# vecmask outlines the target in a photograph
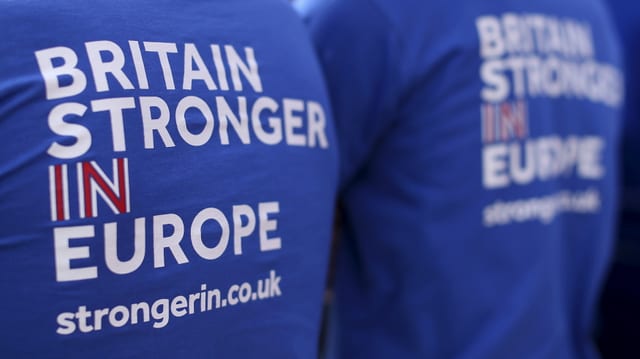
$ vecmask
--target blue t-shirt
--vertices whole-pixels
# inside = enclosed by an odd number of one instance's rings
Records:
[[[594,306],[611,251],[617,166],[615,156],[618,143],[619,109],[624,97],[618,45],[604,7],[597,1],[441,1],[341,0],[318,6],[308,18],[330,91],[341,153],[341,196],[345,219],[336,277],[338,351],[340,358],[457,358],[462,359],[597,358],[590,341]]]
[[[70,1],[0,3],[0,138],[0,323],[0,357],[9,358],[306,358],[315,357],[338,173],[336,142],[325,86],[310,42],[297,15],[285,1]]]

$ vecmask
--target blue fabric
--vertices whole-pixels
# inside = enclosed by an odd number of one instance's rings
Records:
[[[591,339],[594,306],[609,259],[613,236],[618,142],[623,86],[619,48],[606,10],[599,1],[446,1],[334,0],[306,15],[329,86],[341,152],[341,197],[345,221],[336,277],[337,358],[489,358],[597,358]]]
[[[9,358],[310,358],[316,356],[335,195],[338,179],[337,146],[324,82],[310,42],[300,19],[285,1],[64,1],[52,2],[0,2],[0,138],[0,277],[1,357]]]

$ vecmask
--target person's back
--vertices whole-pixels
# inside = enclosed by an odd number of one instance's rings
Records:
[[[336,304],[339,339],[338,352],[342,358],[467,358],[471,359],[596,358],[590,341],[594,304],[610,252],[614,216],[618,111],[623,95],[617,44],[604,8],[598,1],[446,1],[336,0],[310,14],[310,25],[329,85],[340,146],[345,227],[336,276]]]
[[[325,89],[311,45],[296,14],[283,1],[69,1],[49,2],[1,2],[0,7],[3,40],[0,47],[0,279],[2,331],[0,349],[1,357],[188,358],[307,358],[315,356],[337,178],[336,146]]]

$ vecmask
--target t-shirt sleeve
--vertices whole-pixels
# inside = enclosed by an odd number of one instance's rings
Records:
[[[341,185],[345,185],[361,170],[367,158],[388,127],[392,125],[397,94],[398,80],[395,70],[399,62],[400,45],[393,26],[383,11],[372,2],[367,0],[338,0],[313,7],[311,11],[306,17],[326,78],[334,112],[341,156]]]

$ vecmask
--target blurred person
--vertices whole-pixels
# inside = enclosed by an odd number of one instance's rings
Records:
[[[336,0],[314,5],[298,5],[305,10],[329,87],[339,141],[341,164],[340,199],[344,208],[344,229],[338,256],[335,295],[335,343],[334,354],[340,358],[416,358],[523,359],[598,358],[592,339],[594,308],[611,252],[616,203],[615,190],[620,109],[624,93],[618,43],[605,7],[599,0],[483,1],[436,2],[371,0]]]
[[[285,1],[89,1],[65,0],[54,2],[0,2],[1,43],[0,48],[0,152],[0,357],[14,358],[308,358],[316,356],[338,172],[335,135],[322,76],[303,24]]]
[[[622,133],[622,180],[622,188],[620,192],[620,216],[618,226],[617,249],[612,268],[606,283],[602,301],[599,334],[600,344],[603,358],[640,358],[640,332],[637,328],[640,317],[640,288],[637,284],[640,280],[640,167],[637,162],[640,157],[640,93],[639,88],[640,70],[637,65],[640,61],[640,3],[616,0],[608,0],[617,27],[623,44],[626,80],[625,85],[626,99],[624,109],[624,125]]]

